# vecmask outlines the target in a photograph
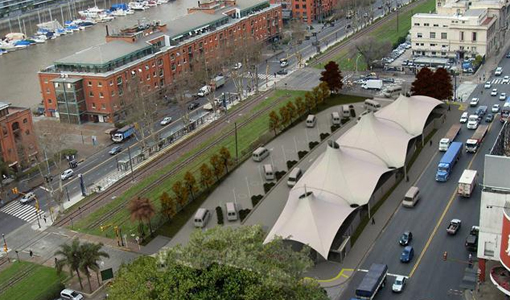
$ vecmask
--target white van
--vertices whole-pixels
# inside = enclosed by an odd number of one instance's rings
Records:
[[[409,188],[409,189],[405,195],[402,205],[405,207],[414,207],[417,202],[418,202],[420,198],[419,189],[418,187],[413,186]]]
[[[350,117],[350,110],[349,105],[343,105],[342,108],[342,116],[346,118]]]
[[[257,162],[259,162],[261,161],[268,156],[269,156],[270,153],[269,152],[266,148],[262,147],[259,147],[254,151],[252,155],[252,159]]]
[[[374,100],[368,99],[366,101],[365,99],[364,105],[365,109],[371,111],[378,111],[381,107],[380,103]]]
[[[316,122],[316,116],[311,114],[309,115],[308,116],[306,120],[306,126],[310,128],[313,128],[315,126]]]
[[[395,93],[402,91],[402,87],[400,86],[391,86],[384,89],[382,93],[383,93],[384,97],[389,98]]]
[[[199,208],[196,213],[194,219],[194,223],[195,227],[200,228],[202,228],[206,226],[208,221],[210,217],[210,213],[208,209],[203,208]]]
[[[289,187],[293,187],[301,177],[302,176],[302,172],[300,168],[296,167],[290,172],[290,174],[288,178],[287,184]]]
[[[227,202],[226,204],[227,220],[230,221],[235,221],[238,219],[237,210],[236,204],[233,202]]]
[[[263,169],[264,174],[265,178],[267,181],[271,181],[275,179],[275,173],[272,165],[270,164],[264,164]]]
[[[341,120],[340,116],[338,112],[332,112],[331,114],[332,124],[335,125],[341,125]]]

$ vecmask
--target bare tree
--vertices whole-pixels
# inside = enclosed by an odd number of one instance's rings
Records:
[[[200,79],[204,79],[203,71],[199,63],[194,63],[192,70],[187,70],[182,72],[175,77],[174,76],[174,80],[169,89],[173,95],[174,99],[181,110],[183,112],[182,119],[185,125],[189,127],[190,121],[189,113],[187,107],[188,102],[192,99],[192,94],[195,94],[196,90],[198,90],[203,83]]]
[[[301,45],[305,37],[306,31],[304,27],[304,23],[300,21],[296,20],[292,20],[289,24],[289,31],[287,31],[288,36],[289,40],[289,44],[296,57],[298,69],[303,66],[301,48],[298,46]]]
[[[361,54],[366,64],[369,69],[371,68],[374,61],[380,59],[384,56],[391,51],[391,43],[388,41],[380,41],[373,37],[370,36],[359,39],[355,44],[354,47],[357,52]]]

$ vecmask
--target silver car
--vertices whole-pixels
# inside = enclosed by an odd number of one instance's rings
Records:
[[[36,199],[36,195],[32,192],[28,192],[27,194],[26,192],[20,200],[20,202],[21,204],[25,204],[30,202]]]
[[[403,276],[396,276],[396,278],[394,283],[392,286],[392,291],[398,293],[402,292],[404,288],[406,282],[406,278]]]
[[[72,169],[68,169],[64,171],[61,175],[61,180],[65,180],[73,176],[74,172]]]

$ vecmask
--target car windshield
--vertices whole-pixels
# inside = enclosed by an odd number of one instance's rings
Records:
[[[402,279],[398,278],[395,280],[395,284],[398,285],[402,285]]]

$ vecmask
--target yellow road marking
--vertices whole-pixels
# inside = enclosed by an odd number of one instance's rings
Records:
[[[456,198],[457,190],[455,189],[446,207],[437,223],[424,248],[415,264],[412,269],[409,275],[409,278],[411,278],[418,267],[429,246],[437,231],[444,218],[455,198]],[[470,169],[475,159],[480,152],[476,152],[473,156],[466,169]],[[490,131],[493,124],[492,122],[488,127],[488,131]]]
[[[352,272],[354,271],[354,269],[342,268],[338,275],[332,278],[328,279],[320,280],[322,279],[316,279],[318,283],[325,283],[334,281],[339,279],[340,277],[349,278],[349,276],[343,273],[346,271],[349,272],[349,271]],[[305,277],[305,279],[315,279],[313,278],[309,277]]]

